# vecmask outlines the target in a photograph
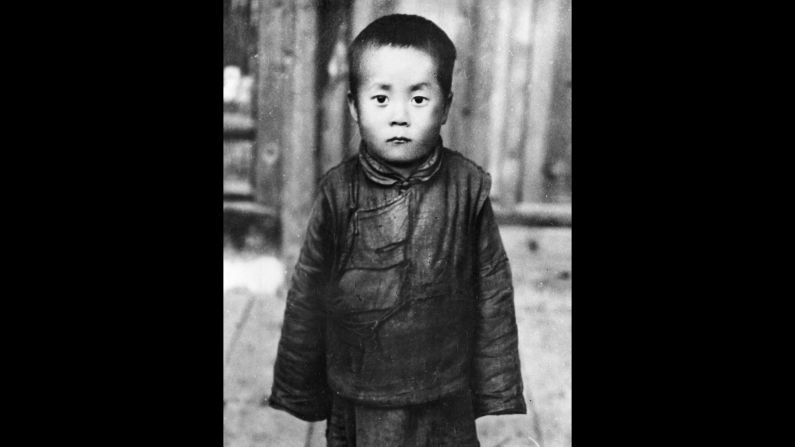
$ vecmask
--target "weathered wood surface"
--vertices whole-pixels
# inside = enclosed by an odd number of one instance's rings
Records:
[[[253,141],[256,135],[256,128],[254,119],[249,115],[233,113],[224,113],[223,120],[223,127],[224,139],[247,139]]]
[[[279,213],[278,209],[259,204],[255,202],[245,201],[227,201],[223,203],[223,208],[224,212],[246,214],[250,214],[265,217],[265,216],[278,217]]]
[[[254,155],[253,141],[248,139],[224,139],[224,194],[244,195],[250,196],[252,192],[251,183],[250,179],[252,163]]]
[[[256,139],[257,149],[254,164],[254,186],[256,201],[262,204],[278,208],[281,203],[282,179],[282,157],[286,143],[285,138],[288,110],[290,74],[293,65],[294,41],[293,28],[296,21],[292,2],[285,2],[278,0],[259,0],[259,18],[257,86],[257,110],[256,123],[257,135]]]
[[[259,11],[260,15],[257,139],[257,156],[255,162],[255,197],[257,202],[269,207],[280,209],[282,222],[282,243],[285,257],[290,261],[295,261],[311,208],[317,174],[315,170],[318,141],[317,135],[316,60],[318,33],[318,2],[313,0],[286,2],[274,0],[262,0]]]
[[[279,329],[284,308],[284,300],[275,300],[273,295],[257,295],[245,290],[225,293],[224,305],[230,312],[225,318],[225,325],[235,329],[228,329],[235,334],[229,336],[230,345],[226,346],[224,381],[224,447],[285,446],[305,447],[309,437],[310,445],[319,445],[314,440],[323,430],[309,430],[310,425],[284,412],[275,410],[263,405],[263,401],[269,396],[275,358],[277,350]]]
[[[556,202],[571,202],[571,158],[572,92],[571,88],[572,72],[571,43],[571,0],[561,0],[560,6],[559,31],[557,50],[555,58],[555,71],[552,90],[552,98],[548,120],[546,168],[545,172],[548,182],[546,189],[549,201]]]
[[[527,129],[527,138],[524,144],[524,150],[521,201],[535,203],[546,201],[545,168],[549,137],[548,133],[551,107],[553,100],[556,58],[560,34],[561,29],[561,0],[536,0],[533,40],[533,56],[530,68],[530,101],[528,117],[524,124]]]
[[[247,74],[255,65],[255,55],[257,51],[257,23],[258,19],[255,14],[258,0],[223,0],[224,21],[223,28],[224,66],[233,65],[239,67]]]
[[[317,0],[297,0],[291,3],[295,8],[294,12],[292,68],[289,78],[289,102],[285,105],[286,113],[283,164],[280,180],[283,188],[281,200],[282,235],[282,254],[287,265],[291,267],[297,259],[311,210],[317,177],[316,168],[316,157],[318,144],[316,119],[318,112],[316,92],[316,68],[318,12]]]
[[[318,20],[320,20],[318,44],[318,84],[320,88],[320,144],[318,156],[319,168],[318,174],[321,175],[345,158],[349,150],[352,127],[347,107],[348,69],[346,57],[347,47],[351,39],[350,33],[351,23],[351,2],[346,0],[330,0],[321,3]]]
[[[572,227],[572,208],[570,204],[548,204],[526,203],[520,203],[513,206],[507,207],[503,207],[495,205],[494,211],[498,224],[505,225],[522,225],[530,227]]]
[[[522,181],[521,160],[523,145],[527,138],[527,127],[522,125],[528,113],[530,82],[529,76],[532,58],[533,3],[525,0],[512,0],[511,11],[508,77],[505,87],[508,100],[505,104],[503,138],[499,156],[493,171],[500,174],[496,179],[497,190],[493,195],[503,207],[513,207],[519,199],[520,186]]]

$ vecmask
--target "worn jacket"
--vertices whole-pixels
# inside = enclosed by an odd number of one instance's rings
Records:
[[[428,402],[468,388],[472,393],[475,416],[526,412],[520,368],[510,266],[502,244],[489,199],[490,177],[481,168],[453,150],[438,148],[438,165],[427,178],[387,185],[367,173],[360,156],[350,158],[328,172],[321,181],[288,295],[269,404],[310,422],[328,418],[332,393],[365,405],[392,407]]]

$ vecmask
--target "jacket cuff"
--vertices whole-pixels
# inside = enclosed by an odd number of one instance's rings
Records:
[[[475,398],[474,407],[473,409],[475,418],[490,415],[523,414],[527,414],[527,408],[523,396],[519,396],[511,399],[481,399]]]
[[[329,407],[325,399],[321,399],[311,402],[304,401],[304,402],[295,401],[289,402],[276,396],[272,395],[262,403],[275,409],[287,412],[293,416],[307,422],[315,422],[327,419],[329,415]]]

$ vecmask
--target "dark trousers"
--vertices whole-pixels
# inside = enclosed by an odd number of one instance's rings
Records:
[[[399,447],[446,446],[479,447],[472,405],[471,395],[468,391],[460,393],[435,401],[418,405],[395,408],[381,408],[364,406],[336,396],[333,401],[331,414],[327,422],[326,438],[328,447]]]

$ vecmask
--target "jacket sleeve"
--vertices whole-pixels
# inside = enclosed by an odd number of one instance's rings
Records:
[[[476,311],[472,382],[475,417],[503,414],[523,414],[527,412],[523,394],[523,388],[518,349],[518,336],[515,314],[513,289],[510,265],[502,243],[489,198],[490,180],[486,174],[477,202],[475,250],[476,256]]]
[[[319,421],[327,418],[330,406],[326,377],[325,352],[325,315],[322,297],[322,292],[329,280],[332,250],[331,215],[329,203],[321,192],[315,200],[305,238],[292,278],[286,301],[286,306],[274,370],[272,390],[267,402],[271,407],[285,411],[305,421]]]

